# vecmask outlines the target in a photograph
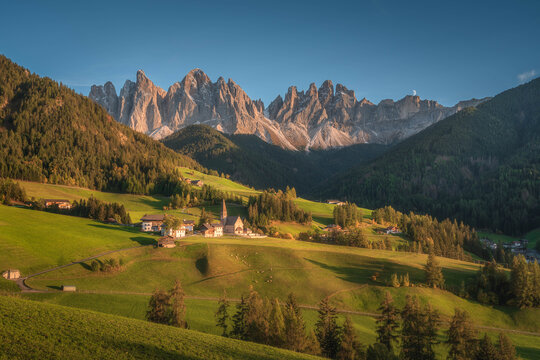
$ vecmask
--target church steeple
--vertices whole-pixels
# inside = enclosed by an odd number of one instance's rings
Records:
[[[223,224],[227,218],[227,211],[226,206],[225,199],[223,199],[222,205],[221,220]]]

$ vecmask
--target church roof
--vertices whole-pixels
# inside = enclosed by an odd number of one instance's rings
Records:
[[[238,216],[228,216],[225,221],[225,225],[235,225],[239,219],[241,223],[242,222],[241,218]]]

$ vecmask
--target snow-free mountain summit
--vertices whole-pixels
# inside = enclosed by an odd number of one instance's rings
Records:
[[[253,101],[231,78],[227,82],[221,77],[214,83],[201,69],[193,69],[181,81],[175,83],[166,91],[155,85],[140,69],[137,73],[136,82],[127,79],[118,96],[112,82],[92,86],[89,97],[102,106],[118,121],[159,140],[186,126],[194,124],[206,124],[228,134],[254,134],[267,142],[288,149],[325,149],[363,143],[392,143],[408,137],[468,106],[475,106],[484,100],[472,100],[461,102],[452,107],[445,107],[432,100],[422,100],[417,96],[407,96],[397,102],[387,99],[376,105],[365,99],[358,100],[353,91],[340,84],[335,85],[327,79],[318,89],[313,82],[307,91],[298,91],[295,86],[289,87],[284,99],[279,94],[266,109],[261,100]]]

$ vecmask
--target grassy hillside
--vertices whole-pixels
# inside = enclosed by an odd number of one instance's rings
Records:
[[[274,359],[308,359],[313,357],[270,347],[172,327],[131,319],[83,310],[33,302],[9,297],[0,296],[0,328],[0,357],[12,359],[75,359],[80,358],[121,359]]]
[[[112,250],[154,243],[154,237],[142,233],[137,229],[103,224],[86,219],[0,205],[0,262],[2,271],[6,268],[15,268],[20,270],[23,276],[42,270],[74,261],[83,259],[89,256]]]
[[[230,135],[224,134],[208,126],[200,125],[193,125],[182,129],[162,140],[164,144],[182,154],[192,157],[205,166],[223,173],[230,174],[233,179],[258,188],[278,188],[283,189],[287,186],[294,186],[300,194],[308,192],[316,185],[336,173],[374,158],[387,150],[387,146],[375,144],[361,144],[339,149],[323,151],[288,151],[267,143],[253,135]]]
[[[103,190],[142,193],[160,192],[162,184],[167,182],[167,177],[175,166],[185,166],[203,169],[200,165],[188,157],[177,153],[145,135],[136,132],[114,120],[104,109],[87,98],[48,78],[42,78],[15,64],[0,54],[0,176],[42,182],[74,185]]]
[[[455,218],[475,227],[499,230],[506,234],[521,235],[540,226],[540,156],[540,78],[502,93],[475,108],[466,109],[433,125],[396,146],[379,158],[329,182],[321,190],[324,194],[345,197],[354,201],[362,201],[365,206],[375,208],[389,204],[401,210],[426,212],[434,216]]]

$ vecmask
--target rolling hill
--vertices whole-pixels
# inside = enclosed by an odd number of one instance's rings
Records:
[[[55,305],[46,304],[10,297],[0,296],[0,326],[3,330],[0,334],[0,357],[12,359],[82,359],[89,358],[112,359],[241,359],[317,359],[315,357],[252,343],[235,340],[190,330],[186,330],[123,317]]]
[[[5,177],[50,183],[74,185],[103,190],[136,193],[160,192],[160,184],[167,181],[167,177],[176,166],[185,166],[204,170],[194,160],[171,151],[161,144],[118,123],[100,106],[87,98],[48,78],[42,78],[15,64],[0,54],[0,177]]]
[[[540,226],[540,78],[506,91],[475,108],[468,108],[431,126],[425,130],[397,145],[380,157],[332,179],[318,189],[325,195],[342,197],[374,208],[389,204],[399,209],[407,211],[412,210],[431,214],[441,218],[448,217],[455,218],[475,227],[502,231],[506,234],[520,235]]]
[[[291,151],[267,143],[254,135],[230,135],[222,133],[209,126],[201,125],[193,125],[182,129],[175,133],[161,140],[165,145],[181,154],[191,157],[206,167],[226,174],[230,174],[232,179],[258,188],[275,188],[284,189],[288,186],[296,187],[298,194],[308,193],[312,188],[333,175],[375,158],[385,152],[389,147],[384,145],[376,144],[359,144],[333,150]]]

